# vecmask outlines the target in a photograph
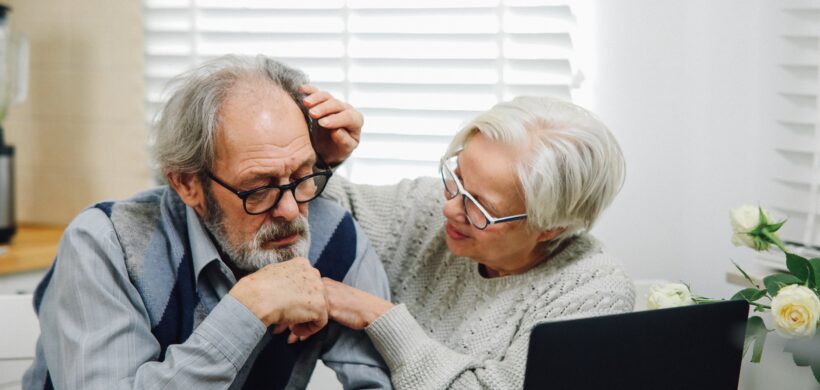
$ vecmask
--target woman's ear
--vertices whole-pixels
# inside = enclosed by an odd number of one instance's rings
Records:
[[[167,173],[166,177],[169,184],[178,194],[184,203],[199,213],[204,211],[205,199],[203,188],[203,184],[200,180],[198,175],[190,173]]]
[[[559,235],[565,231],[565,228],[556,228],[550,230],[544,231],[539,234],[538,239],[539,242],[545,242],[550,241],[554,239]]]

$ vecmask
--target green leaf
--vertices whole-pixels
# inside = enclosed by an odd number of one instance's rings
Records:
[[[774,224],[770,224],[766,226],[766,229],[773,233],[778,231],[786,222],[786,220],[784,220]]]
[[[820,258],[813,258],[809,260],[809,262],[813,270],[814,280],[814,286],[820,286]]]
[[[813,270],[809,261],[803,257],[792,253],[786,253],[786,265],[789,271],[805,285],[808,281],[809,286],[813,286]]]
[[[781,273],[777,273],[768,276],[763,279],[764,284],[767,290],[770,297],[774,298],[782,287],[793,284],[802,284],[801,280],[794,276],[795,275]]]
[[[761,208],[763,207],[758,207],[759,211],[759,222],[758,226],[764,226],[768,225],[768,221],[765,214],[763,209]]]
[[[760,286],[756,283],[754,281],[738,264],[733,261],[732,262],[733,264],[743,276],[751,285],[755,287],[760,288]]]
[[[750,302],[754,302],[760,299],[765,296],[767,291],[755,288],[747,288],[740,291],[734,295],[731,299],[734,300],[744,300]]]
[[[745,355],[749,347],[753,345],[751,362],[755,363],[759,363],[761,359],[764,345],[768,331],[761,317],[757,316],[753,316],[748,319],[745,339],[743,351],[744,355]]]

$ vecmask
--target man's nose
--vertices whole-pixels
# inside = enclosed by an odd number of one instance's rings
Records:
[[[289,221],[294,220],[300,213],[298,204],[295,199],[293,192],[288,190],[284,192],[277,206],[270,211],[272,217]]]

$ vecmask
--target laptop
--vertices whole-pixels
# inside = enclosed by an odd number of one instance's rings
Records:
[[[715,303],[554,322],[540,324],[532,329],[526,371],[524,389],[737,389],[749,305],[744,301],[724,301]]]

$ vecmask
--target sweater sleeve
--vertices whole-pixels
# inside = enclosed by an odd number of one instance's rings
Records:
[[[366,332],[390,368],[392,380],[396,389],[511,389],[523,387],[524,377],[531,329],[539,323],[561,319],[577,318],[619,313],[631,311],[635,293],[628,281],[617,276],[613,278],[607,277],[594,281],[580,289],[571,291],[557,299],[551,299],[546,296],[539,297],[535,302],[548,302],[542,305],[532,304],[524,316],[517,332],[500,358],[490,359],[461,353],[451,349],[429,336],[410,313],[404,305],[396,306],[368,327]]]
[[[397,275],[406,262],[417,257],[419,240],[434,234],[434,230],[443,224],[442,208],[444,200],[443,185],[440,179],[429,177],[405,180],[393,185],[379,186],[355,184],[342,177],[333,176],[322,196],[337,201],[354,216],[368,236],[377,254],[384,264],[389,277]]]

